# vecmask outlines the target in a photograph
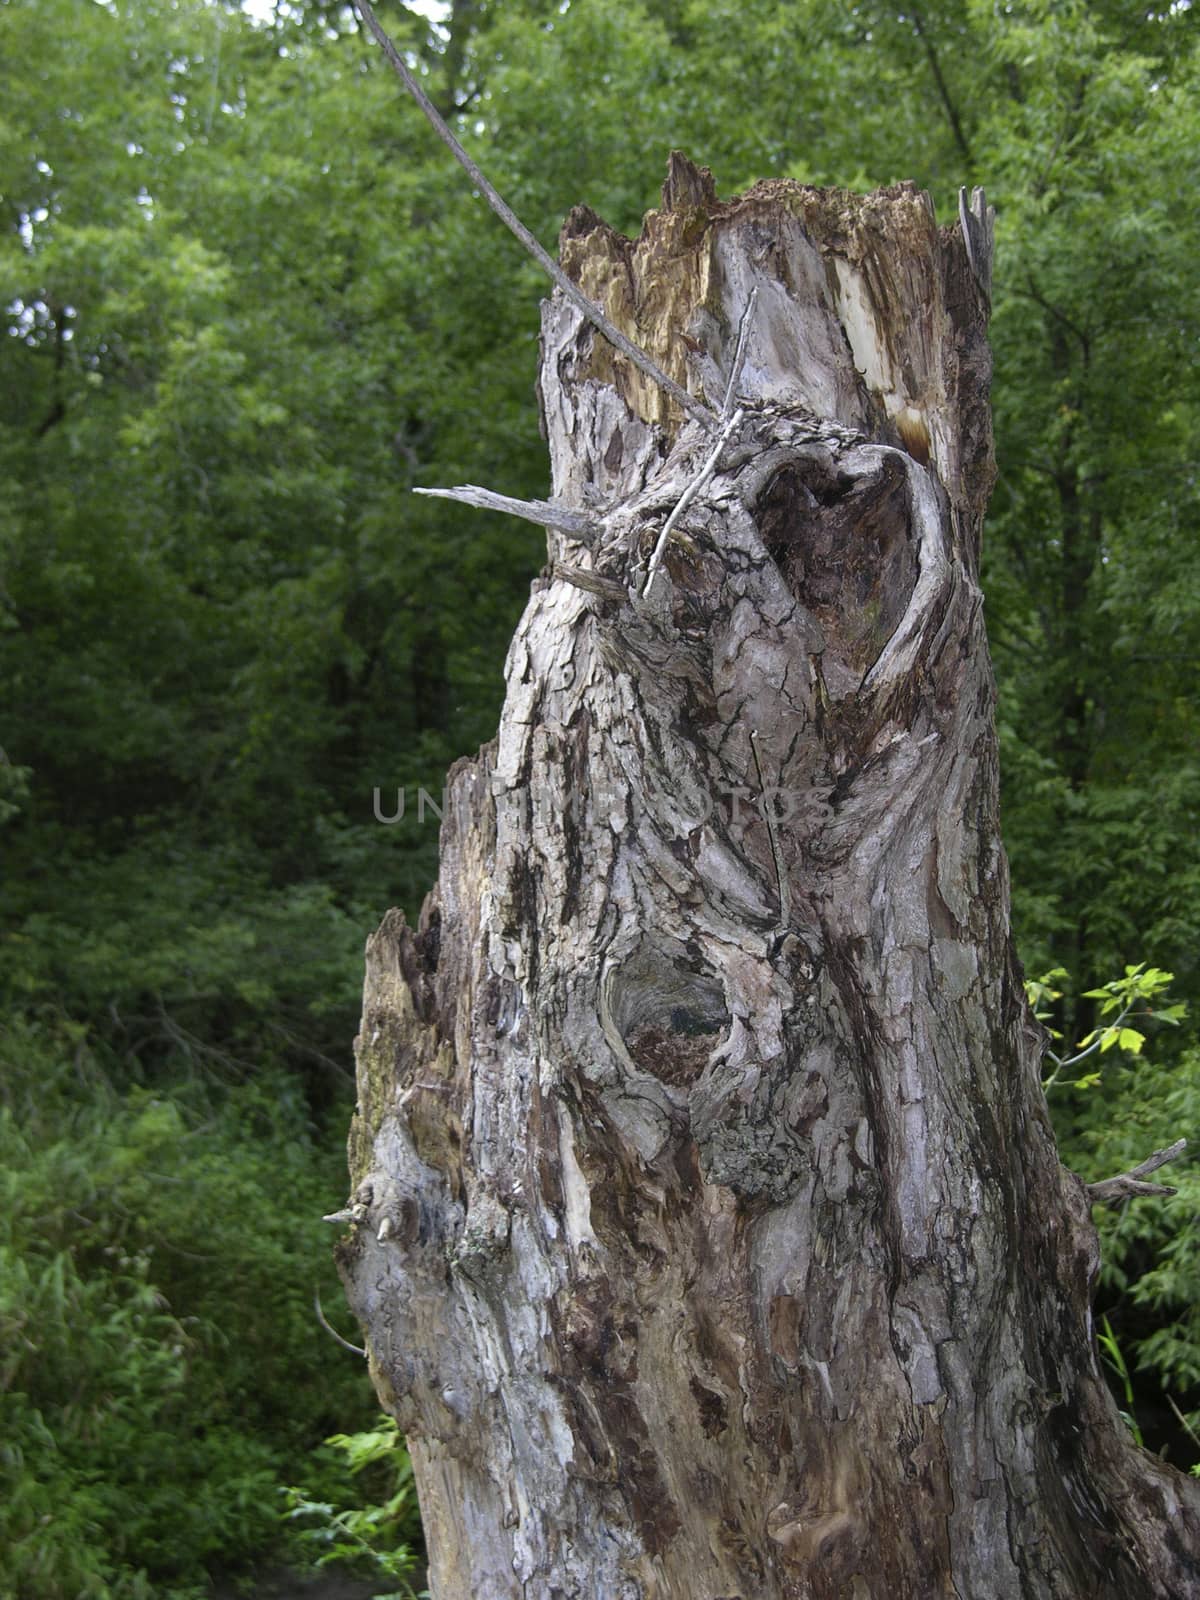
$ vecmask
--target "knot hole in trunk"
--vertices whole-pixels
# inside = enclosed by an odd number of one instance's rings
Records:
[[[760,537],[792,595],[819,621],[827,641],[852,667],[864,672],[871,666],[903,617],[917,580],[919,564],[912,536],[908,462],[897,450],[872,450],[871,471],[850,471],[816,455],[801,455],[779,467],[758,495],[754,510]]]
[[[732,1022],[720,981],[698,969],[682,946],[674,951],[644,944],[607,980],[608,1005],[613,1023],[634,1066],[675,1088],[689,1085],[699,1077],[716,1049],[726,1039]]]

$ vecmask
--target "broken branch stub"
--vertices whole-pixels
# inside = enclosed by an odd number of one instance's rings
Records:
[[[596,520],[584,513],[546,501],[524,501],[471,485],[452,488],[416,488],[412,491],[418,495],[448,499],[480,509],[494,511],[557,530],[583,542],[592,543],[601,530]]]
[[[1127,1172],[1086,1186],[1088,1197],[1093,1204],[1117,1205],[1128,1199],[1145,1196],[1156,1197],[1171,1197],[1178,1191],[1173,1187],[1144,1181],[1150,1174],[1179,1157],[1187,1147],[1187,1139],[1181,1138],[1170,1146],[1156,1152]]]
[[[541,393],[557,505],[602,522],[590,548],[551,527],[551,558],[512,642],[499,738],[450,774],[438,881],[414,930],[393,912],[369,943],[351,1163],[367,1212],[342,1245],[341,1265],[381,1397],[410,1437],[437,1600],[618,1596],[625,1600],[839,1600],[846,1596],[1147,1600],[1188,1594],[1200,1546],[1197,1487],[1131,1446],[1093,1354],[1089,1304],[1098,1255],[1085,1187],[1060,1169],[1039,1082],[1040,1047],[1009,940],[1007,872],[998,834],[994,699],[977,578],[981,521],[993,474],[981,254],[909,184],[864,197],[773,181],[720,203],[708,174],[673,156],[664,202],[632,242],[580,210],[563,230],[563,266],[613,322],[633,328],[678,380],[690,359],[716,401],[733,386],[741,415],[711,466],[712,434],[673,412],[659,385],[619,358],[564,295],[544,305]],[[753,292],[739,381],[731,386],[741,316]]]

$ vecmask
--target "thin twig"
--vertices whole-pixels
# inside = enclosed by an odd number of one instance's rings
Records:
[[[918,36],[924,48],[933,78],[953,133],[955,141],[969,171],[973,165],[973,156],[955,105],[950,95],[948,86],[942,72],[940,62],[932,40],[926,32],[920,12],[913,6],[910,13]]]
[[[773,813],[767,799],[767,790],[758,751],[758,730],[751,730],[750,735],[751,750],[758,779],[763,814],[767,829],[777,880],[780,905],[780,924],[785,927],[789,925],[791,919],[790,886],[784,867]]]
[[[736,400],[736,391],[742,375],[748,349],[748,336],[754,309],[758,294],[757,285],[751,291],[740,320],[734,358],[723,402],[720,419],[722,423],[726,422],[733,412]]]
[[[158,1016],[161,1027],[161,1034],[181,1049],[189,1059],[194,1056],[213,1061],[232,1072],[243,1074],[252,1070],[250,1063],[242,1060],[214,1046],[206,1044],[201,1038],[182,1026],[165,1008],[160,998],[158,1004]]]
[[[1035,198],[1040,198],[1045,192],[1049,177],[1064,141],[1069,137],[1073,137],[1075,130],[1075,122],[1083,106],[1087,89],[1091,80],[1090,74],[1083,74],[1080,78],[1069,114],[1060,129],[1050,153],[1041,171],[1031,186],[1031,192]]]
[[[413,493],[429,497],[445,498],[477,508],[508,514],[539,525],[560,530],[585,543],[593,542],[601,530],[600,525],[585,515],[547,501],[529,501],[512,498],[471,484],[454,488],[414,488]]]
[[[1015,288],[1012,292],[1023,298],[1029,298],[1065,328],[1079,342],[1084,363],[1086,367],[1090,360],[1090,337],[1087,331],[1081,328],[1059,308],[1052,303],[1039,289],[1031,271],[1026,272],[1027,289]],[[1054,477],[1054,470],[1050,468],[1050,475]]]
[[[1169,1147],[1158,1151],[1129,1171],[1109,1179],[1085,1186],[1090,1201],[1094,1204],[1115,1205],[1128,1198],[1140,1196],[1171,1196],[1178,1192],[1172,1187],[1142,1182],[1145,1177],[1178,1157],[1187,1146],[1187,1139],[1181,1138]]]
[[[512,211],[457,140],[404,61],[394,43],[380,25],[368,0],[353,0],[357,10],[389,62],[438,135],[470,177],[491,208],[562,291],[620,352],[671,396],[687,414],[711,430],[718,422],[712,412],[661,370],[645,352],[632,342],[579,288]]]
[[[342,1064],[330,1058],[317,1048],[272,1019],[268,1018],[266,1024],[296,1050],[323,1065],[341,1079],[349,1083],[355,1083],[355,1073]]]
[[[1164,1395],[1181,1426],[1196,1445],[1200,1447],[1200,1437],[1169,1392],[1164,1391]]]
[[[642,591],[642,599],[647,598],[661,563],[668,539],[684,512],[706,484],[715,470],[721,453],[729,437],[743,418],[743,412],[739,407],[725,423],[712,451],[697,476],[685,489],[674,509],[665,522],[651,557],[646,582]]]
[[[1119,1029],[1128,1017],[1133,1008],[1131,1003],[1123,1009],[1112,1024],[1105,1028],[1096,1030],[1096,1036],[1092,1043],[1069,1057],[1059,1057],[1051,1048],[1045,1051],[1045,1057],[1054,1063],[1054,1071],[1042,1086],[1047,1090],[1056,1084],[1059,1077],[1062,1072],[1077,1065],[1102,1048],[1105,1036],[1113,1029]]]
[[[347,1340],[334,1329],[324,1314],[318,1290],[314,1292],[314,1306],[317,1318],[323,1329],[332,1336],[339,1345],[361,1357],[366,1358],[368,1352],[363,1348],[355,1345]]]

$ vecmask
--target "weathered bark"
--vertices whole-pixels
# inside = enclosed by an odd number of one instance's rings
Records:
[[[351,1165],[359,1218],[340,1254],[380,1395],[410,1437],[438,1599],[721,1600],[1180,1596],[1196,1593],[1200,1490],[1132,1445],[1098,1369],[1089,1308],[1097,1245],[1082,1184],[1059,1167],[1039,1082],[1041,1038],[1025,1004],[1009,938],[1007,872],[998,832],[993,694],[977,577],[980,525],[993,473],[987,391],[985,221],[938,230],[928,197],[905,185],[866,198],[775,181],[718,204],[707,175],[674,158],[662,206],[632,245],[581,209],[563,230],[567,269],[668,372],[720,408],[742,310],[756,287],[740,420],[644,591],[658,532],[716,442],[606,346],[560,294],[545,305],[541,391],[557,501],[587,521],[550,530],[550,557],[511,648],[499,740],[452,773],[439,878],[414,931],[392,912],[369,944]]]

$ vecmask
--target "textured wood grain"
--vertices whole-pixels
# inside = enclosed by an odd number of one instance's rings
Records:
[[[364,1216],[341,1246],[342,1273],[367,1338],[376,1385],[412,1441],[437,1599],[882,1600],[1181,1597],[1197,1593],[1198,1488],[1132,1447],[1097,1367],[1089,1307],[1098,1254],[1085,1191],[1058,1163],[1039,1083],[1041,1039],[1024,1001],[1009,937],[1007,871],[998,835],[993,691],[977,576],[981,520],[992,478],[984,292],[958,228],[938,229],[928,198],[906,185],[863,198],[775,181],[721,204],[706,174],[674,157],[663,205],[632,243],[580,210],[563,231],[566,269],[679,381],[720,396],[747,296],[757,288],[736,429],[664,548],[661,571],[643,598],[650,552],[714,444],[557,295],[544,308],[541,383],[555,501],[600,528],[586,545],[559,528],[508,657],[506,702],[497,741],[452,773],[439,879],[414,930],[393,912],[369,944],[351,1173]]]

